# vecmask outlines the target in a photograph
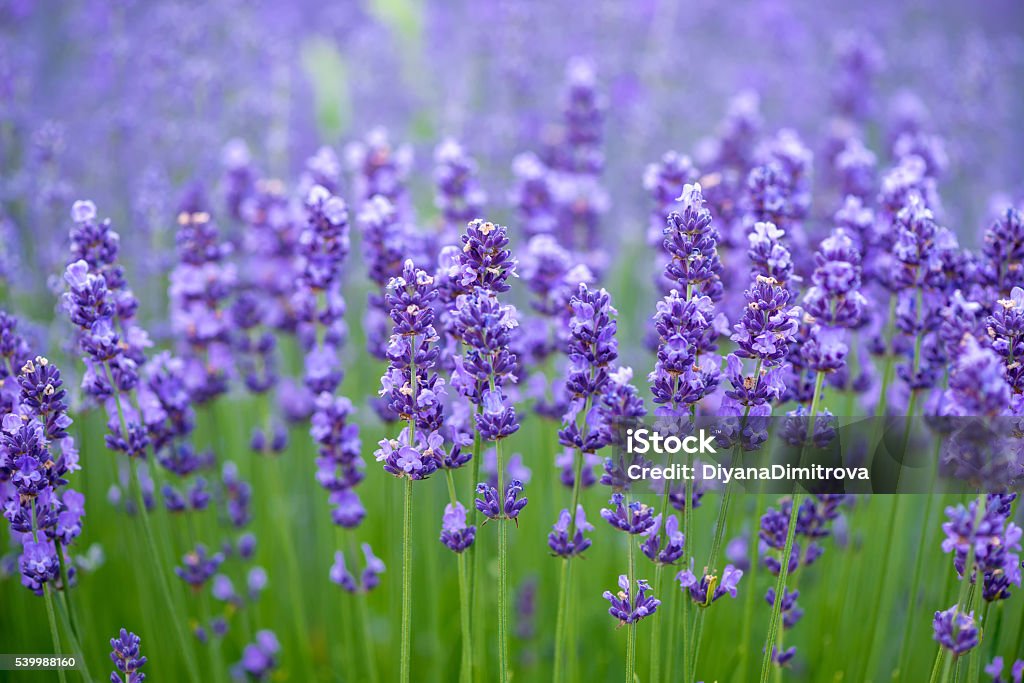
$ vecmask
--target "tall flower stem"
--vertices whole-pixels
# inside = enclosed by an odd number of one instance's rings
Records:
[[[552,679],[555,683],[561,683],[564,679],[564,648],[568,603],[569,586],[571,581],[571,560],[567,557],[562,559],[559,582],[558,607],[556,617],[554,664]]]
[[[59,538],[55,538],[54,541],[56,554],[58,561],[59,574],[62,590],[57,593],[68,612],[68,617],[72,632],[76,636],[80,633],[76,616],[76,612],[72,601],[66,568],[67,564],[67,557],[62,544]]]
[[[466,552],[469,572],[467,590],[473,639],[482,643],[482,635],[483,623],[476,613],[479,579],[482,571],[480,554],[477,550],[477,545],[475,542]],[[474,438],[472,450],[471,471],[471,484],[474,488],[479,481],[480,463],[482,456],[482,440],[478,430],[474,430]],[[479,647],[474,650],[473,670],[475,680],[483,676],[484,664],[483,657],[485,648]],[[477,524],[477,518],[479,514],[475,506],[470,506],[470,524]],[[475,411],[479,414],[480,408],[476,407]]]
[[[411,535],[413,483],[412,478],[406,477],[404,485],[402,567],[402,601],[400,667],[400,683],[408,683],[410,679],[411,663],[411,582],[412,571],[411,562]]]
[[[657,682],[660,678],[660,666],[661,624],[660,619],[655,621],[652,626],[650,656],[650,681]],[[662,578],[664,566],[659,562],[655,568],[654,595],[661,596]],[[667,518],[669,495],[669,487],[666,483],[662,494],[661,517],[663,525]]]
[[[500,679],[501,683],[507,683],[509,679],[508,644],[507,583],[507,528],[509,520],[503,514],[498,518],[499,536],[498,560],[499,564],[498,609],[498,646]],[[502,454],[501,440],[496,440],[495,446],[499,496],[504,500],[505,491],[504,484],[504,466]]]
[[[44,596],[51,635],[55,653],[62,654],[62,649],[53,603],[51,587],[48,585],[44,585]],[[58,668],[58,673],[61,683],[66,683],[66,674],[63,668]]]
[[[467,574],[465,553],[458,553],[457,557],[459,586],[460,622],[462,641],[460,679],[463,683],[468,683],[472,677],[472,640],[470,624],[469,599],[467,591]],[[453,473],[450,468],[446,472],[446,478],[450,500],[453,506],[457,503],[457,499]]]

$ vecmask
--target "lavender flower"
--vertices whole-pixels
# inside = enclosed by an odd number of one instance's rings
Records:
[[[978,501],[973,501],[967,506],[947,507],[946,514],[949,520],[942,527],[946,537],[942,543],[943,552],[954,552],[954,565],[960,578],[966,577],[974,584],[979,573],[983,581],[983,597],[988,601],[1001,600],[1009,597],[1011,585],[1020,586],[1022,581],[1021,561],[1020,557],[1022,529],[1008,520],[1011,503],[1017,495],[989,494],[985,501],[985,507],[978,522]],[[966,567],[967,558],[973,546],[974,567]]]
[[[145,679],[145,674],[139,671],[147,662],[147,658],[140,655],[140,648],[141,638],[121,627],[119,637],[109,640],[112,651],[110,656],[116,667],[117,671],[111,673],[111,683],[142,683]]]
[[[463,552],[473,544],[475,537],[476,529],[475,525],[467,525],[467,510],[459,501],[454,504],[446,505],[442,521],[441,542],[454,552],[459,553]]]
[[[1010,671],[1010,679],[1006,679],[1002,678],[1004,663],[1003,658],[996,656],[984,669],[985,673],[992,677],[992,683],[1022,683],[1024,680],[1024,659],[1015,661]]]
[[[984,235],[983,256],[979,276],[983,284],[991,289],[995,297],[1007,297],[1015,287],[1024,286],[1024,269],[1024,215],[1012,206],[1003,210]]]
[[[632,535],[637,535],[646,533],[655,525],[654,512],[652,508],[638,501],[633,501],[626,505],[624,494],[616,492],[612,494],[609,503],[612,508],[602,508],[601,517],[615,528]]]
[[[481,215],[486,196],[477,178],[477,164],[456,141],[449,139],[438,145],[434,154],[435,167],[434,178],[436,188],[435,205],[441,213],[442,220],[441,245],[451,244],[463,225]]]
[[[654,207],[651,212],[647,233],[647,240],[650,245],[659,247],[663,244],[666,220],[673,211],[677,211],[681,208],[679,202],[684,194],[684,187],[696,181],[698,173],[690,158],[673,151],[667,151],[658,162],[647,165],[643,175],[643,186],[654,201]]]
[[[385,571],[385,565],[373,552],[369,544],[363,543],[361,547],[364,555],[365,564],[358,581],[348,568],[346,562],[344,553],[340,551],[335,552],[335,560],[330,570],[329,575],[331,581],[351,593],[363,592],[368,593],[378,586],[380,581],[379,575]]]
[[[604,412],[598,402],[611,382],[609,368],[618,356],[618,345],[615,337],[617,325],[613,316],[617,313],[612,306],[609,294],[604,290],[591,291],[585,284],[580,284],[577,294],[569,301],[573,314],[569,322],[570,332],[567,349],[569,364],[565,382],[565,390],[569,398],[568,408],[563,418],[563,428],[558,432],[560,445],[580,451],[578,457],[585,458],[606,445],[606,430],[593,429],[594,418]],[[571,483],[575,475],[575,467],[569,479]],[[563,481],[567,478],[563,472]]]
[[[219,552],[210,554],[204,545],[200,544],[193,550],[182,557],[182,566],[175,568],[175,573],[195,590],[199,589],[215,574],[224,560],[224,555]]]
[[[617,582],[621,590],[615,594],[608,591],[603,592],[603,597],[611,603],[609,614],[619,620],[620,626],[635,623],[654,613],[662,602],[649,594],[650,586],[646,580],[637,580],[635,594],[630,595],[630,584],[626,575],[620,575]]]
[[[392,279],[387,297],[395,330],[388,345],[389,369],[382,379],[381,396],[387,398],[390,411],[409,424],[397,440],[383,440],[375,454],[377,460],[384,463],[385,470],[397,477],[426,478],[443,464],[445,455],[439,431],[443,423],[444,380],[433,370],[439,354],[437,333],[433,325],[434,314],[431,302],[438,296],[433,278],[415,267],[411,260],[405,262],[401,276]]]
[[[364,320],[367,339],[367,350],[378,359],[386,359],[386,349],[388,338],[389,307],[386,303],[387,287],[393,278],[401,274],[410,242],[409,227],[402,222],[394,205],[381,195],[372,197],[362,205],[357,219],[362,235],[363,260],[367,265],[369,278],[378,289],[368,295],[368,304]]]
[[[722,270],[716,247],[719,232],[713,227],[711,212],[704,206],[705,202],[700,183],[685,185],[678,199],[681,203],[681,212],[670,212],[664,232],[664,248],[671,259],[665,268],[665,278],[690,294],[709,296],[714,302],[723,295],[720,274]]]
[[[241,660],[235,665],[234,670],[238,676],[246,676],[253,680],[267,680],[278,665],[278,655],[280,651],[280,645],[275,634],[269,630],[260,630],[255,635],[255,640],[243,649]]]
[[[405,212],[408,200],[405,182],[412,163],[412,150],[406,146],[393,147],[385,129],[378,127],[370,131],[364,141],[352,143],[346,150],[346,159],[349,170],[354,174],[356,192],[362,202],[370,199],[375,196],[381,196]]]
[[[1024,289],[1015,286],[1011,291],[1009,299],[998,299],[991,315],[986,319],[986,327],[992,349],[1004,359],[1006,380],[1012,389],[1015,396],[1024,393],[1024,368],[1016,361],[1024,351]]]
[[[227,377],[232,368],[232,359],[229,347],[229,319],[224,315],[225,301],[238,283],[234,265],[225,261],[231,251],[230,245],[219,242],[217,230],[208,213],[197,209],[193,212],[183,211],[178,216],[179,229],[176,238],[180,261],[171,272],[168,293],[170,301],[172,329],[183,339],[185,346],[183,358],[188,366],[184,374],[191,395],[200,405],[227,391]]]
[[[973,613],[966,614],[960,611],[959,606],[955,605],[947,610],[935,612],[933,623],[933,639],[956,656],[960,656],[975,647],[979,641],[979,631]]]
[[[706,607],[723,596],[727,594],[734,598],[736,597],[739,582],[744,573],[732,565],[727,565],[722,572],[722,576],[705,575],[698,580],[691,568],[679,572],[676,577],[681,589],[688,592],[692,600],[701,607]]]
[[[557,520],[548,536],[548,544],[555,556],[568,558],[580,555],[591,546],[591,539],[585,538],[584,533],[591,531],[595,528],[587,521],[582,505],[577,505],[575,518],[573,522],[568,509],[562,509]],[[572,537],[570,538],[570,526],[574,529]]]
[[[528,503],[528,499],[519,497],[523,490],[522,481],[514,480],[506,484],[504,500],[499,501],[497,488],[481,482],[477,486],[477,497],[474,502],[477,510],[490,519],[498,519],[505,518],[515,520],[518,527],[518,516],[521,511]]]
[[[657,564],[670,565],[675,563],[683,554],[685,538],[679,527],[678,518],[674,515],[667,516],[664,526],[664,539],[661,533],[662,515],[658,514],[654,519],[654,523],[647,533],[646,539],[641,545],[641,550],[646,557]]]
[[[684,299],[677,290],[672,290],[658,305],[654,320],[658,341],[656,365],[648,379],[652,386],[653,399],[659,406],[656,410],[657,415],[669,416],[685,414],[690,407],[715,390],[719,383],[718,361],[712,356],[697,357],[700,353],[714,350],[714,312],[712,300],[706,296]]]

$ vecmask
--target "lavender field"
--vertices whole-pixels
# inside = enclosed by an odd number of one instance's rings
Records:
[[[0,681],[427,681],[939,683],[1024,681],[1022,561],[1024,430],[1024,7],[1018,0],[908,2],[756,1],[347,0],[343,2],[0,0]],[[631,450],[641,429],[710,444],[695,454]],[[850,475],[830,484],[793,474],[827,464]],[[663,480],[637,475],[669,465],[697,476]]]

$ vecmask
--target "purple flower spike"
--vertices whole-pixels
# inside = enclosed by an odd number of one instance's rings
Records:
[[[668,517],[664,526],[664,538],[661,531],[662,514],[654,517],[654,522],[647,534],[646,540],[641,544],[641,550],[647,558],[656,563],[666,565],[674,564],[682,555],[684,550],[685,537],[679,529],[679,522],[677,517],[673,515]]]
[[[217,572],[224,559],[224,555],[220,552],[210,555],[204,545],[200,544],[196,546],[195,550],[188,553],[182,558],[183,566],[175,568],[175,572],[182,580],[191,585],[194,589],[198,589]]]
[[[254,642],[246,645],[243,651],[241,660],[235,665],[234,670],[238,676],[247,676],[258,681],[267,680],[278,665],[278,655],[280,651],[280,644],[274,633],[269,630],[261,630],[256,633]]]
[[[140,656],[140,646],[141,640],[137,635],[121,628],[118,638],[110,640],[112,651],[110,656],[118,671],[111,673],[111,683],[142,683],[145,679],[145,675],[138,670],[147,663],[146,656]]]
[[[495,293],[503,293],[510,289],[509,278],[516,277],[517,262],[508,248],[509,241],[506,227],[478,219],[471,221],[468,225],[466,234],[462,236],[463,248],[460,257],[460,275],[461,285],[468,290],[479,288]]]
[[[471,546],[475,540],[476,526],[467,524],[467,510],[459,501],[454,504],[446,505],[442,521],[442,529],[440,539],[442,543],[454,552],[461,553]]]
[[[526,505],[529,499],[518,497],[523,491],[522,481],[514,480],[506,485],[504,500],[499,501],[497,489],[483,482],[479,483],[477,487],[478,496],[475,500],[476,509],[490,519],[498,519],[502,517],[515,520],[518,526],[517,516]]]
[[[698,605],[705,607],[727,594],[734,598],[737,596],[738,584],[743,575],[743,571],[736,568],[732,565],[728,565],[723,569],[721,577],[706,574],[698,580],[692,569],[692,560],[691,568],[680,571],[676,576],[682,590],[688,591],[691,598]]]
[[[618,619],[620,626],[635,623],[648,616],[655,613],[661,601],[648,594],[650,587],[646,580],[636,580],[636,595],[630,596],[630,585],[626,575],[620,575],[618,581],[620,589],[615,595],[609,591],[603,592],[603,597],[611,603],[609,614]]]
[[[1002,677],[1004,662],[1002,657],[995,657],[990,664],[985,667],[984,672],[993,678],[992,683],[1022,683],[1024,680],[1024,659],[1016,660],[1010,671],[1010,679],[1005,679]]]
[[[933,639],[943,647],[949,650],[956,656],[962,655],[973,648],[978,644],[979,632],[973,613],[965,614],[959,610],[959,606],[955,605],[947,610],[935,612],[933,623]]]
[[[621,493],[613,493],[609,501],[612,508],[602,508],[601,513],[602,518],[614,527],[632,535],[644,534],[655,525],[654,513],[653,508],[634,500],[629,505],[625,505],[625,496]]]
[[[584,537],[584,533],[591,531],[595,528],[587,521],[582,505],[577,505],[575,520],[575,525],[567,509],[562,510],[548,537],[548,545],[556,556],[565,557],[573,557],[581,554],[591,546],[591,540]],[[569,537],[570,529],[574,526],[572,538]]]

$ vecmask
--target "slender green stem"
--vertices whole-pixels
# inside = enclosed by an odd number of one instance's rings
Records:
[[[361,625],[367,673],[370,683],[378,683],[379,677],[372,639],[372,633],[370,627],[370,620],[366,594],[361,592],[359,595],[355,596]]]
[[[983,606],[980,620],[978,622],[979,640],[978,645],[971,650],[969,656],[969,662],[968,681],[978,681],[980,672],[980,653],[981,647],[984,641],[985,631],[987,627],[987,619],[991,602],[985,601]],[[972,601],[971,610],[973,611],[977,596],[978,591],[976,589],[974,598]]]
[[[409,683],[411,668],[411,583],[412,569],[411,546],[411,536],[413,481],[407,476],[404,480],[403,533],[403,540],[402,597],[401,638],[400,661],[400,683]]]
[[[650,654],[650,681],[657,682],[660,678],[660,671],[661,619],[655,620],[652,626]],[[659,562],[655,568],[654,595],[660,598],[662,597],[662,579],[664,567]],[[667,482],[662,493],[661,516],[662,526],[666,523],[667,519],[669,495],[669,488]]]
[[[57,593],[61,598],[68,611],[69,623],[73,634],[77,636],[80,632],[76,615],[76,611],[71,596],[70,586],[67,573],[67,555],[59,538],[55,538],[54,541],[59,570],[59,575],[62,589]]]
[[[942,674],[940,680],[941,683],[947,683],[950,677],[951,667],[955,659],[959,659],[956,656],[951,654],[944,662]]]
[[[765,642],[765,648],[760,679],[761,683],[766,683],[771,672],[772,656],[776,643],[776,635],[781,615],[781,605],[784,590],[789,571],[790,558],[795,537],[795,529],[800,500],[799,492],[795,492],[792,499],[790,517],[788,525],[786,541],[780,561],[780,570],[776,584],[775,598],[769,625],[768,635]]]
[[[569,558],[563,558],[560,574],[559,585],[558,608],[556,618],[554,664],[552,679],[555,683],[562,683],[564,674],[564,646],[568,605],[568,588],[570,579],[571,565]]]
[[[57,626],[53,603],[51,587],[48,584],[44,586],[44,596],[46,607],[48,620],[55,654],[63,654],[59,632]],[[61,683],[66,683],[66,674],[63,668],[58,668],[58,673]]]
[[[291,518],[289,512],[288,497],[282,486],[285,477],[280,456],[271,456],[273,471],[270,477],[270,484],[275,510],[274,518],[281,547],[286,550],[283,554],[291,593],[290,597],[292,622],[297,634],[307,633],[308,628],[303,596],[300,589],[302,585],[300,569],[296,558],[297,554],[294,548],[294,537],[287,525]],[[300,638],[303,643],[303,653],[298,658],[298,668],[302,675],[313,675],[309,668],[312,655],[308,638]]]
[[[937,683],[943,664],[945,657],[945,649],[940,646],[935,659],[929,679],[929,683]]]
[[[508,597],[507,574],[508,565],[507,530],[509,521],[502,512],[498,519],[499,541],[498,555],[499,569],[498,604],[498,636],[499,676],[502,683],[507,683],[510,675],[509,668],[508,639],[508,610],[507,601]],[[495,443],[499,503],[503,504],[505,492],[504,485],[504,466],[501,441],[499,438]]]
[[[478,643],[483,642],[483,620],[479,618],[476,612],[478,605],[479,578],[482,573],[482,559],[481,554],[478,550],[479,542],[467,549],[467,562],[470,566],[467,591],[469,598],[469,608],[473,638]],[[471,486],[475,488],[479,480],[482,446],[482,440],[477,429],[474,436],[471,465]],[[483,676],[485,647],[476,647],[473,653],[474,681]],[[477,521],[479,513],[473,505],[470,509],[470,522],[478,526]],[[475,412],[479,413],[480,409],[478,405]]]

